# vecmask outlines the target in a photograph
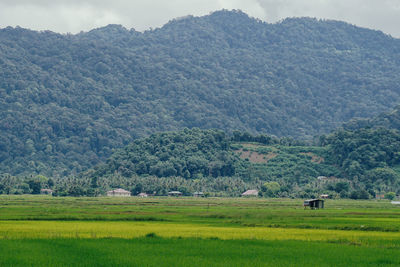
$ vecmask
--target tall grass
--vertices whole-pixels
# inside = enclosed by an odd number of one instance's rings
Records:
[[[0,239],[25,239],[38,238],[43,239],[66,238],[136,238],[145,236],[149,233],[153,233],[158,236],[169,238],[217,238],[225,240],[234,239],[282,240],[323,241],[334,243],[352,244],[356,244],[368,246],[377,246],[395,248],[400,248],[400,232],[356,231],[312,229],[280,228],[260,227],[249,227],[209,226],[202,224],[188,224],[148,222],[127,222],[69,221],[0,221]]]
[[[328,200],[324,210],[303,210],[302,200],[252,199],[223,199],[159,198],[140,199],[134,198],[55,198],[39,196],[0,196],[0,266],[318,266],[400,266],[400,209],[386,201],[338,201]]]
[[[0,260],[0,266],[150,266],[268,266],[400,266],[400,258],[397,251],[355,246],[346,246],[321,242],[291,241],[230,240],[206,239],[169,239],[153,237],[154,238],[122,239],[33,239],[11,240],[0,240],[0,246],[2,253]]]
[[[327,200],[326,209],[316,211],[304,210],[302,206],[302,200],[254,199],[232,199],[154,198],[148,199],[128,198],[124,199],[108,198],[58,198],[23,196],[10,197],[0,196],[0,220],[43,220],[66,221],[164,221],[182,223],[203,223],[209,225],[282,227],[295,228],[330,229],[385,231],[400,232],[400,209],[386,201],[357,201]]]

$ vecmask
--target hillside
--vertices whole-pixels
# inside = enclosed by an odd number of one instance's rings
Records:
[[[289,144],[286,139],[267,138],[267,136],[254,136],[237,132],[230,138],[224,132],[215,130],[186,129],[182,131],[157,134],[138,140],[115,153],[106,163],[83,175],[83,177],[99,180],[105,180],[111,183],[125,179],[134,184],[146,184],[145,189],[150,192],[161,192],[157,181],[163,181],[164,187],[174,190],[180,189],[185,192],[196,190],[216,192],[220,191],[233,195],[239,195],[241,190],[252,187],[263,190],[263,195],[285,197],[315,197],[324,192],[334,196],[358,198],[367,198],[381,192],[400,192],[400,132],[383,128],[373,129],[365,128],[353,131],[339,130],[323,138],[321,146]],[[168,183],[171,178],[174,182],[172,187]],[[179,182],[175,181],[176,177],[183,178]],[[263,140],[262,144],[253,140]],[[153,183],[148,183],[149,178]]]
[[[349,130],[355,130],[368,127],[370,128],[374,128],[381,127],[388,129],[400,130],[400,106],[396,106],[394,109],[389,112],[385,112],[380,114],[379,115],[372,118],[368,118],[362,119],[359,118],[353,119],[343,125],[343,128]]]
[[[203,191],[214,196],[238,196],[246,189],[259,189],[264,197],[290,197],[313,198],[322,193],[326,193],[334,197],[351,198],[367,198],[379,193],[400,192],[400,135],[398,131],[383,129],[361,129],[354,131],[339,130],[325,137],[321,137],[322,146],[303,145],[293,140],[272,138],[265,135],[253,136],[247,133],[235,132],[232,137],[219,130],[202,130],[195,128],[180,131],[154,134],[146,138],[138,139],[124,148],[118,150],[104,163],[76,177],[50,178],[43,176],[16,177],[8,175],[0,175],[0,193],[14,194],[31,193],[39,193],[41,188],[53,188],[56,195],[89,196],[103,194],[112,188],[127,188],[134,194],[144,192],[166,195],[168,191],[178,190],[189,196],[196,191]]]
[[[124,148],[117,151],[105,163],[82,175],[82,179],[96,180],[100,188],[112,184],[121,183],[135,191],[138,183],[141,189],[159,194],[165,194],[166,190],[180,190],[184,192],[193,192],[197,190],[218,193],[233,196],[237,196],[246,189],[254,188],[261,189],[265,183],[275,182],[279,184],[279,191],[269,192],[270,196],[279,196],[283,197],[294,196],[303,196],[308,197],[316,195],[329,184],[340,182],[341,171],[324,160],[329,155],[325,147],[303,146],[293,146],[281,145],[286,141],[273,138],[269,139],[263,143],[244,141],[243,135],[227,136],[224,132],[215,130],[185,129],[184,131],[155,134],[147,138],[139,139]],[[322,184],[318,181],[317,176],[331,177],[330,182]],[[236,140],[240,136],[243,141]]]
[[[122,147],[136,138],[147,136],[155,132],[177,130],[187,127],[216,128],[226,131],[238,130],[307,139],[322,133],[326,133],[354,117],[370,117],[395,106],[400,101],[400,41],[380,32],[360,28],[341,22],[299,18],[286,19],[276,24],[270,24],[251,18],[239,11],[219,11],[203,17],[190,17],[171,21],[161,28],[142,33],[113,25],[74,35],[62,35],[47,31],[39,32],[10,27],[0,30],[0,172],[21,175],[39,173],[56,177],[79,173],[101,162],[111,155],[113,149]]]

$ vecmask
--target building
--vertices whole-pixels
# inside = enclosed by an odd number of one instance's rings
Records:
[[[182,192],[178,191],[170,191],[169,193],[168,191],[168,196],[182,196]]]
[[[127,197],[131,196],[131,192],[120,188],[117,189],[115,189],[107,192],[107,196],[126,197]]]
[[[329,197],[329,195],[327,194],[321,194],[320,197],[322,199],[328,199]]]
[[[376,199],[384,199],[385,198],[385,194],[376,194],[375,198],[376,196]]]
[[[312,199],[308,200],[305,200],[303,204],[304,208],[310,207],[312,209],[321,209],[319,208],[323,209],[324,207],[324,200],[320,199]]]
[[[257,190],[248,190],[241,194],[242,197],[258,197],[258,195],[259,191]]]
[[[53,194],[53,190],[49,189],[41,189],[40,192],[40,194],[48,195],[52,195]]]
[[[194,192],[193,195],[195,197],[205,197],[204,193],[202,192]]]
[[[140,193],[139,192],[138,197],[142,197],[143,198],[148,197],[148,194],[146,193]]]

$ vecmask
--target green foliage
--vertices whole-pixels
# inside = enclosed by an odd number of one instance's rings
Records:
[[[333,163],[341,167],[344,172],[345,176],[354,182],[360,182],[366,185],[366,189],[371,189],[370,193],[373,194],[374,190],[378,192],[390,190],[398,190],[400,186],[400,175],[395,169],[399,161],[400,143],[400,133],[395,130],[390,130],[382,128],[363,128],[352,131],[348,130],[340,130],[332,134],[326,138],[326,142],[328,150],[328,159]],[[351,195],[356,199],[359,192],[354,191]]]
[[[263,184],[262,190],[263,194],[265,191],[265,196],[272,197],[276,196],[277,194],[280,190],[281,189],[279,183],[275,182],[267,182]]]
[[[358,189],[360,190],[356,190],[352,191],[349,197],[352,199],[369,199],[370,196],[368,192],[364,189]]]
[[[261,135],[252,141],[273,144],[276,139],[263,134],[309,139],[316,134],[326,133],[354,117],[369,117],[396,105],[400,99],[400,78],[399,41],[380,32],[358,28],[342,22],[305,18],[284,20],[275,24],[269,24],[249,17],[241,12],[220,11],[200,18],[192,17],[171,21],[161,28],[141,33],[113,25],[74,35],[62,35],[47,31],[39,32],[9,27],[0,30],[0,172],[15,175],[43,174],[49,177],[75,175],[92,167],[110,156],[113,149],[122,147],[136,138],[147,136],[151,133],[197,127],[206,129],[217,128],[226,131],[239,130]],[[172,175],[181,171],[169,164],[161,163],[152,170],[155,175]],[[289,138],[280,140],[282,145],[289,145],[298,141]]]
[[[363,128],[375,128],[382,127],[387,129],[391,129],[400,130],[400,105],[399,105],[389,112],[384,112],[373,118],[357,119],[353,119],[343,125],[344,128],[348,130],[355,130]]]
[[[159,195],[166,195],[168,191],[177,190],[188,196],[197,191],[203,191],[212,196],[238,196],[248,188],[260,190],[262,195],[272,197],[299,197],[306,198],[317,197],[322,193],[326,193],[334,197],[366,199],[378,193],[391,191],[400,192],[400,178],[397,157],[400,146],[400,137],[396,131],[380,129],[363,129],[355,131],[339,131],[330,135],[325,138],[326,146],[322,147],[310,146],[281,146],[281,139],[274,138],[276,144],[268,145],[252,142],[234,142],[238,136],[246,135],[247,140],[254,140],[253,135],[237,133],[232,138],[218,130],[202,130],[196,128],[179,131],[154,134],[147,138],[138,139],[124,148],[117,150],[105,163],[77,176],[47,178],[41,175],[31,176],[14,176],[6,174],[0,176],[0,192],[5,194],[40,193],[41,188],[52,188],[56,196],[94,196],[102,194],[111,189],[120,187],[128,189],[135,195],[141,192]]]
[[[385,194],[385,198],[390,200],[394,200],[396,197],[396,193],[394,192],[389,192]]]
[[[107,163],[96,170],[95,176],[101,176],[113,174],[119,174],[126,177],[130,177],[133,175],[151,175],[159,177],[181,176],[190,179],[205,177],[233,176],[235,173],[235,168],[234,164],[237,159],[229,149],[230,139],[226,136],[224,132],[213,130],[186,129],[180,132],[171,132],[151,135],[150,137],[136,140],[131,144],[115,153],[107,162]]]
[[[245,133],[241,134],[237,132],[233,137],[228,137],[222,131],[212,130],[186,129],[182,131],[154,134],[147,138],[139,139],[122,149],[116,151],[106,164],[100,165],[96,169],[83,174],[82,178],[100,181],[107,180],[111,181],[109,185],[98,185],[105,189],[111,187],[120,187],[122,184],[136,194],[142,191],[164,195],[170,190],[178,190],[188,195],[196,191],[200,191],[229,196],[238,196],[247,189],[252,188],[261,190],[264,183],[264,196],[289,197],[301,196],[308,197],[317,196],[320,189],[316,188],[306,192],[302,189],[306,186],[312,187],[319,175],[330,176],[340,176],[340,170],[323,162],[323,157],[326,152],[326,148],[307,146],[282,146],[280,139],[274,138],[276,145],[268,146],[258,143],[233,142],[232,140],[237,140],[237,136],[246,135],[247,140],[258,138]],[[242,156],[243,151],[256,154],[263,159],[259,162],[254,162]],[[278,191],[275,186],[277,183],[279,187]],[[264,135],[265,140],[270,139]],[[265,187],[271,184],[271,188]]]

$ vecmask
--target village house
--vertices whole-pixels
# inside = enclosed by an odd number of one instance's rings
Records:
[[[193,195],[195,197],[205,197],[204,193],[202,192],[194,192]]]
[[[120,188],[117,189],[115,189],[107,192],[107,196],[126,197],[127,197],[131,196],[131,192]]]
[[[312,199],[308,200],[305,200],[303,204],[304,208],[310,207],[312,209],[321,209],[319,208],[323,209],[324,207],[324,200],[320,199]]]
[[[139,197],[143,198],[148,197],[148,194],[146,193],[139,193],[138,196]]]
[[[52,195],[53,194],[53,190],[49,189],[41,189],[40,192],[40,194],[48,195]]]
[[[328,199],[329,197],[329,195],[327,194],[321,194],[320,197],[322,199]]]
[[[168,191],[168,196],[182,196],[182,192],[178,191],[170,191],[169,193]]]
[[[242,197],[258,197],[258,195],[259,191],[257,190],[248,190],[241,194]]]

